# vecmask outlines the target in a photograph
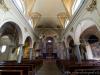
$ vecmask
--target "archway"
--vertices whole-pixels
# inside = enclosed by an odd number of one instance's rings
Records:
[[[69,54],[70,60],[75,61],[77,60],[77,58],[75,54],[75,46],[73,38],[70,36],[68,36],[67,41],[69,49]]]
[[[57,56],[55,52],[54,54],[54,38],[52,37],[46,37],[44,41],[45,41],[45,53],[43,53],[43,58],[49,58],[47,57],[52,58],[56,58]]]
[[[99,48],[100,42],[100,32],[98,30],[96,26],[92,26],[88,28],[81,34],[80,38],[81,46],[81,54],[83,55],[82,58],[85,59],[96,59],[100,58],[100,46]]]
[[[17,60],[17,56],[18,48],[20,41],[21,39],[22,41],[22,32],[19,26],[16,24],[12,22],[6,22],[8,23],[4,23],[4,24],[0,29],[0,41],[1,53],[0,60]],[[1,50],[6,49],[3,51]]]
[[[96,23],[92,20],[88,18],[89,19],[85,19],[81,21],[80,22],[76,27],[75,32],[74,30],[75,37],[74,35],[75,41],[75,43],[80,43],[80,39],[79,41],[80,37],[80,35],[87,29],[93,26],[95,26]]]
[[[53,51],[54,39],[51,37],[47,37],[46,40],[46,53],[53,53]]]
[[[26,38],[23,48],[24,46],[23,50],[24,48],[24,53],[23,58],[25,59],[29,59],[30,55],[30,50],[29,49],[31,48],[32,44],[32,40],[30,36],[29,36]]]

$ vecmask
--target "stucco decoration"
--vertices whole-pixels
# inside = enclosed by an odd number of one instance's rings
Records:
[[[0,0],[0,9],[3,9],[4,11],[8,11],[8,8],[5,3],[4,0]]]
[[[96,8],[97,2],[96,0],[92,0],[91,4],[87,7],[87,11],[92,11]]]

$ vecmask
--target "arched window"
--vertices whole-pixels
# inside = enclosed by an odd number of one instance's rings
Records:
[[[3,45],[1,49],[1,53],[4,53],[6,50],[7,46],[5,45]]]
[[[31,18],[28,20],[28,21],[31,27],[33,28],[33,22]]]
[[[69,20],[66,20],[65,24],[65,28],[68,26],[69,22]]]
[[[13,0],[14,3],[20,11],[24,13],[24,8],[23,1],[21,0]]]

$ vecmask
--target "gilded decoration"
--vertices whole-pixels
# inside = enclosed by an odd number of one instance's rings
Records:
[[[0,0],[0,9],[3,9],[4,11],[8,11],[8,8],[5,3],[4,0]]]
[[[88,6],[87,11],[92,11],[96,8],[97,2],[96,0],[92,0],[91,4]]]

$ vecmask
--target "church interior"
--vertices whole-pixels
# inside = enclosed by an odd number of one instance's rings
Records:
[[[100,0],[0,0],[0,75],[100,75],[100,4]]]

